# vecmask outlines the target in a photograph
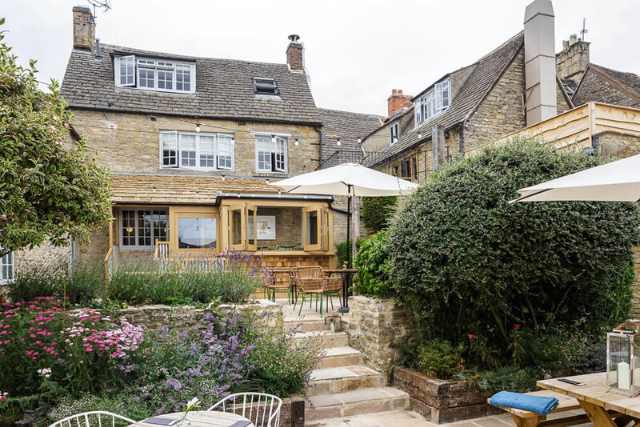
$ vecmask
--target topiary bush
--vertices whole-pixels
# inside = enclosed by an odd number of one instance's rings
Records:
[[[388,297],[390,292],[387,271],[389,267],[388,262],[389,255],[387,249],[388,236],[385,231],[381,231],[371,238],[366,240],[362,241],[357,255],[354,262],[355,267],[358,268],[358,275],[355,281],[355,289],[358,293],[371,296],[382,297]]]
[[[400,302],[410,306],[421,322],[428,337],[448,340],[454,345],[466,341],[471,334],[486,343],[483,354],[496,365],[518,364],[518,341],[514,329],[531,334],[541,342],[556,342],[540,338],[557,330],[593,332],[599,338],[605,329],[629,315],[633,274],[632,248],[640,242],[640,216],[638,207],[633,203],[573,202],[540,202],[508,204],[518,196],[516,190],[598,165],[601,159],[580,153],[559,151],[536,142],[516,140],[502,146],[488,148],[476,156],[450,165],[435,175],[402,203],[389,228],[390,285],[395,296]],[[482,365],[481,357],[475,361]]]
[[[396,196],[388,196],[384,197],[362,197],[362,219],[364,224],[373,234],[387,228],[389,220],[393,215],[393,210],[396,204],[397,198]]]

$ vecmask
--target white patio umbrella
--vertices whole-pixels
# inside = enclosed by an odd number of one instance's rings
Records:
[[[394,196],[408,193],[418,188],[417,184],[353,163],[346,163],[337,166],[308,173],[271,183],[269,184],[285,189],[288,193],[307,194],[339,195],[348,197],[347,206],[347,229],[348,267],[351,261],[350,240],[351,196],[357,196],[377,197],[384,196]],[[346,291],[344,297],[346,307]]]
[[[609,163],[519,190],[520,197],[510,202],[557,201],[621,201],[638,202],[640,198],[640,154]]]

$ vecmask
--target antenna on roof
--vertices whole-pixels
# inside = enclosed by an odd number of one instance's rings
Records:
[[[93,13],[91,17],[90,18],[92,24],[96,25],[96,8],[104,9],[103,12],[104,13],[111,9],[111,5],[110,0],[87,0],[90,5],[93,6]]]
[[[583,27],[581,31],[580,31],[582,39],[582,41],[585,41],[585,34],[589,32],[588,31],[586,28],[586,18],[583,18]]]

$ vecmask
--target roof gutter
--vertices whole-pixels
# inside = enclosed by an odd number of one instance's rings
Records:
[[[216,192],[216,198],[230,198],[251,199],[274,200],[274,199],[281,200],[302,200],[319,201],[332,202],[334,198],[333,196],[323,195],[313,195],[291,194],[290,193],[284,194],[271,194],[249,193],[227,193],[220,191]]]

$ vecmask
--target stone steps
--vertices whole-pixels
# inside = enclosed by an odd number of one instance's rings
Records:
[[[362,357],[361,352],[350,347],[335,347],[326,350],[326,354],[318,368],[322,369],[327,368],[333,368],[360,365],[362,361]]]
[[[326,331],[325,323],[315,320],[289,320],[285,321],[283,326],[285,330],[294,330],[298,332],[313,332]]]
[[[326,419],[397,410],[404,410],[409,409],[410,399],[408,394],[395,388],[387,387],[378,387],[361,389],[339,393],[309,396],[305,410],[305,424],[315,421]]]
[[[294,345],[299,345],[309,341],[316,341],[320,343],[321,347],[327,349],[337,347],[344,347],[348,346],[348,338],[345,332],[327,332],[317,331],[315,332],[306,332],[298,333],[293,337]]]
[[[385,385],[385,377],[380,373],[372,369],[358,365],[351,366],[315,369],[312,373],[310,385],[307,395],[314,396],[323,394],[338,393],[361,389],[381,387]]]

